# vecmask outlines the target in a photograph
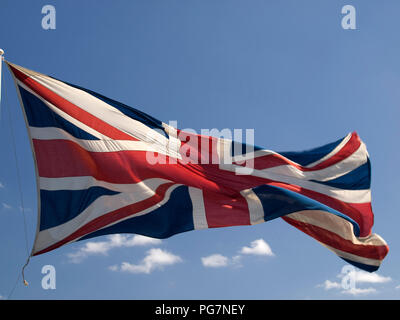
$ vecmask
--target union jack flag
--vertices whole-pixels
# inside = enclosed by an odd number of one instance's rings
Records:
[[[112,233],[134,233],[156,238],[166,238],[178,233],[199,229],[256,224],[280,217],[285,221],[312,237],[346,261],[364,270],[375,272],[388,252],[388,245],[379,235],[371,233],[373,222],[370,186],[370,163],[365,145],[355,132],[335,142],[304,152],[275,152],[260,148],[249,148],[244,144],[237,145],[228,139],[183,132],[138,110],[94,92],[7,62],[14,79],[23,109],[34,156],[39,197],[38,222],[32,255],[38,255],[72,242]]]

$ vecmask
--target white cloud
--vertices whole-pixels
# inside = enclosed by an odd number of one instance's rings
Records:
[[[12,206],[8,204],[3,202],[2,205],[3,209],[7,209],[6,210],[12,209]]]
[[[250,255],[271,256],[275,256],[271,249],[269,245],[262,239],[258,239],[251,242],[249,247],[245,246],[240,249],[238,254],[230,258],[221,254],[217,253],[201,258],[202,263],[204,267],[218,268],[223,267],[231,266],[237,268],[243,267],[242,262],[243,255]]]
[[[341,288],[341,284],[337,282],[329,281],[331,280],[326,280],[323,284],[316,286],[318,287],[322,287],[326,290],[335,289],[339,289]]]
[[[241,262],[242,258],[242,256],[240,255],[236,255],[232,257],[231,262],[234,267],[239,268],[243,266]]]
[[[359,285],[367,284],[374,285],[386,283],[392,281],[391,277],[387,277],[380,275],[376,273],[370,273],[362,270],[358,270],[351,266],[347,265],[341,270],[345,270],[345,268],[351,271],[339,273],[336,277],[345,280],[344,283],[327,280],[323,283],[316,287],[321,287],[326,290],[335,289],[340,290],[342,288],[341,293],[355,296],[360,295],[365,295],[378,292],[376,288],[371,287],[365,288],[360,288]],[[350,287],[350,282],[354,283],[352,287]],[[346,277],[346,279],[343,278]]]
[[[3,185],[0,181],[0,189],[5,187],[4,184]]]
[[[118,271],[118,265],[111,265],[113,266],[109,266],[108,269],[112,271]]]
[[[67,254],[68,257],[72,263],[79,263],[89,255],[107,255],[110,250],[114,248],[123,247],[128,247],[150,245],[156,245],[161,244],[161,240],[147,237],[140,235],[128,236],[119,234],[115,234],[107,237],[106,241],[89,242],[85,243],[83,247],[80,248],[75,252]]]
[[[201,259],[203,266],[208,267],[216,268],[220,267],[224,267],[228,266],[229,260],[229,258],[220,254],[213,254],[211,255],[206,257],[202,257]]]
[[[143,260],[138,264],[132,264],[127,262],[123,262],[120,267],[116,266],[111,266],[109,269],[113,271],[119,271],[131,273],[143,273],[148,274],[152,272],[157,269],[163,269],[163,267],[172,265],[177,263],[182,262],[182,259],[178,256],[166,251],[159,248],[151,248],[147,253]]]
[[[389,277],[382,276],[376,273],[370,273],[365,271],[359,270],[354,270],[349,273],[349,276],[354,276],[357,283],[369,283],[373,284],[390,282],[392,279]]]
[[[244,246],[240,251],[240,253],[244,254],[261,255],[270,256],[274,256],[274,254],[271,249],[269,245],[263,239],[259,239],[251,242],[250,247]]]
[[[342,292],[340,293],[352,295],[354,296],[361,295],[365,295],[373,293],[375,293],[378,291],[374,288],[371,287],[367,288],[352,288],[340,291]]]
[[[129,246],[139,246],[154,245],[158,245],[162,243],[162,242],[160,239],[152,238],[140,235],[134,235],[128,242]]]

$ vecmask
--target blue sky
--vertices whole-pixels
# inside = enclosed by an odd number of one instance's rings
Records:
[[[26,272],[29,287],[18,284],[11,298],[18,299],[369,299],[400,299],[400,263],[398,227],[400,221],[396,199],[400,175],[396,169],[400,154],[398,147],[400,107],[400,43],[398,39],[400,5],[399,1],[310,1],[232,1],[179,1],[20,1],[3,0],[0,9],[0,45],[9,61],[101,93],[139,109],[165,122],[177,119],[179,128],[192,128],[198,131],[202,128],[255,128],[255,144],[277,151],[295,151],[319,146],[339,139],[351,131],[357,131],[367,145],[372,164],[372,202],[375,218],[374,230],[389,243],[390,252],[375,276],[359,275],[358,292],[346,292],[338,287],[340,272],[345,263],[315,241],[279,219],[251,227],[236,227],[188,232],[162,241],[152,241],[131,235],[97,238],[68,245],[49,253],[32,258]],[[0,253],[0,297],[7,298],[26,259],[25,239],[8,113],[10,109],[22,181],[22,191],[26,212],[29,250],[32,245],[36,224],[36,190],[32,155],[16,92],[9,72],[4,69],[0,130]],[[357,30],[343,30],[341,9],[346,3],[356,7]],[[41,9],[47,3],[56,7],[56,30],[43,30]],[[43,265],[53,265],[56,269],[56,290],[44,290],[41,285]]]

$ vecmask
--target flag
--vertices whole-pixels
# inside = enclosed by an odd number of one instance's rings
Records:
[[[354,132],[335,142],[307,151],[278,153],[225,138],[182,131],[169,124],[164,123],[143,112],[89,90],[7,62],[14,79],[24,113],[35,161],[38,193],[38,222],[32,255],[38,255],[72,242],[114,233],[134,233],[156,238],[164,238],[191,230],[256,224],[280,217],[286,222],[312,237],[346,261],[366,271],[376,271],[389,250],[386,242],[378,235],[371,232],[374,218],[371,206],[370,178],[371,168],[366,146]]]

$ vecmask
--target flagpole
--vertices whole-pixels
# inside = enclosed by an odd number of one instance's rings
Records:
[[[4,54],[4,50],[2,49],[0,49],[0,121],[1,119],[1,93],[2,77],[2,66],[4,58],[3,56]]]

